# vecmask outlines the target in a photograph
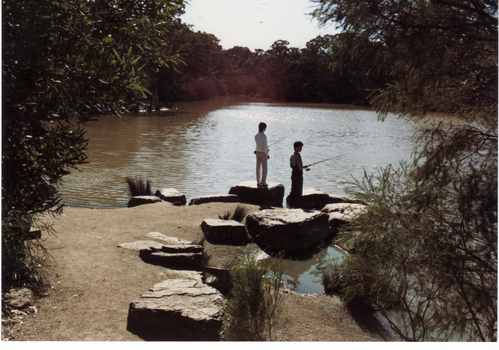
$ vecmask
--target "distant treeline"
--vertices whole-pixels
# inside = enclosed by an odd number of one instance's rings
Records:
[[[151,80],[150,91],[154,94],[147,102],[151,108],[166,106],[171,102],[201,100],[209,100],[218,96],[243,95],[261,98],[277,99],[286,101],[367,105],[367,99],[371,92],[384,86],[388,62],[384,62],[383,47],[368,41],[359,45],[359,39],[346,34],[320,36],[308,42],[305,48],[300,49],[289,46],[289,42],[284,40],[275,41],[267,51],[258,49],[254,52],[247,48],[238,46],[225,50],[219,45],[219,40],[215,35],[202,32],[193,32],[188,25],[177,23],[172,28],[170,35],[173,50],[178,52],[185,65],[180,65],[176,70],[165,67],[160,68]],[[363,49],[350,50],[340,50],[345,45]],[[346,51],[351,52],[345,56]]]

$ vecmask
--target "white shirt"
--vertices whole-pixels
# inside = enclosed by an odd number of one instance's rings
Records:
[[[268,157],[268,152],[267,139],[266,134],[265,136],[264,132],[260,132],[255,135],[256,148],[255,151],[258,152],[262,152],[266,154]]]

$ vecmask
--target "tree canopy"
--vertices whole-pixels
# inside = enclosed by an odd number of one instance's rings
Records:
[[[341,265],[326,265],[347,301],[363,298],[385,316],[394,331],[405,340],[466,340],[497,341],[497,29],[497,2],[452,0],[412,1],[313,0],[318,6],[314,14],[323,23],[334,21],[344,30],[343,35],[354,40],[344,41],[338,52],[345,56],[362,48],[364,40],[374,43],[390,64],[386,77],[386,86],[375,91],[371,98],[382,119],[389,111],[410,119],[422,119],[432,112],[439,112],[448,120],[437,125],[422,128],[412,162],[402,162],[398,168],[389,166],[352,183],[352,194],[369,205],[367,211],[341,230],[338,240],[352,252]],[[392,312],[396,309],[404,311],[400,321]]]
[[[57,188],[64,176],[86,160],[85,151],[87,142],[82,125],[103,110],[120,115],[131,101],[144,98],[148,92],[146,85],[151,67],[174,66],[179,63],[178,55],[170,51],[167,33],[174,17],[183,12],[183,1],[57,0],[4,0],[2,28],[3,38],[2,77],[3,81],[2,142],[2,282],[16,283],[30,274],[28,244],[24,243],[29,234],[29,228],[38,214],[46,212],[59,213],[62,207]]]

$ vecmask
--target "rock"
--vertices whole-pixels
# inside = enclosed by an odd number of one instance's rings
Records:
[[[302,198],[300,202],[300,208],[306,209],[321,210],[324,206],[328,204],[339,203],[347,203],[345,202],[353,203],[357,201],[354,198],[346,196],[338,195],[334,195],[328,194],[317,189],[304,189],[302,193]],[[288,206],[289,200],[289,194],[286,198],[286,202]]]
[[[28,307],[32,305],[34,301],[34,295],[33,291],[27,288],[23,288],[19,289],[14,289],[4,295],[2,299],[2,303],[6,306],[16,309],[22,309]]]
[[[160,202],[162,201],[161,198],[154,196],[134,196],[129,200],[128,204],[128,208],[133,207],[145,204],[150,204]]]
[[[118,244],[118,248],[121,248],[135,250],[145,250],[149,249],[150,250],[155,249],[160,251],[163,246],[163,244],[159,242],[153,241],[136,241],[134,242]]]
[[[207,341],[219,340],[219,335],[222,325],[222,310],[223,296],[215,289],[203,283],[198,279],[186,278],[184,279],[170,279],[157,284],[139,298],[130,304],[128,316],[128,330],[147,340]]]
[[[176,205],[182,206],[186,204],[186,199],[185,195],[176,189],[174,188],[163,188],[165,189],[158,190],[156,191],[155,196],[156,196],[164,201],[166,201],[172,203]]]
[[[235,195],[213,195],[209,196],[210,195],[206,196],[195,197],[190,200],[189,205],[196,205],[208,203],[213,202],[224,202],[231,203],[240,202],[240,200],[239,196]]]
[[[184,240],[181,239],[177,237],[173,237],[165,235],[159,232],[149,232],[146,236],[146,237],[163,241],[168,243],[169,244],[181,244],[179,245],[186,244],[192,244],[192,242]]]
[[[333,233],[336,234],[341,226],[347,223],[355,216],[360,214],[366,210],[366,206],[362,204],[352,203],[337,203],[326,205],[322,210],[322,212],[327,213],[328,217],[329,225]]]
[[[237,221],[233,220],[211,219],[207,219],[202,222],[201,227],[204,235],[207,241],[212,244],[221,244],[244,245],[250,241],[250,238],[247,233],[245,225]]]
[[[327,214],[317,211],[307,211],[299,209],[276,209],[272,210],[264,210],[251,214],[246,217],[246,227],[250,235],[258,246],[265,250],[277,253],[284,250],[286,253],[307,255],[319,245],[323,245],[331,237],[331,232],[328,223],[328,218]]]
[[[148,247],[140,250],[139,255],[141,259],[148,263],[170,268],[193,270],[201,270],[201,264],[203,257],[203,246],[193,244],[187,245],[163,245],[163,243],[159,249],[155,246]]]
[[[233,194],[238,195],[243,202],[259,205],[279,207],[283,207],[284,187],[282,184],[275,182],[268,182],[268,186],[264,187],[257,185],[256,181],[244,181],[246,182],[241,182],[236,185],[231,187],[229,194]]]

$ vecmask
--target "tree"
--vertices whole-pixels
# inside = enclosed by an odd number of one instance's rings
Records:
[[[143,66],[160,65],[175,65],[179,58],[168,50],[168,44],[165,40],[171,18],[183,7],[183,1],[55,0],[5,0],[2,25],[3,37],[2,75],[3,79],[2,158],[2,291],[13,285],[38,283],[42,277],[37,271],[36,253],[32,250],[34,246],[42,248],[38,241],[29,241],[29,227],[38,223],[42,213],[61,214],[62,204],[57,188],[65,175],[86,161],[85,150],[88,141],[85,137],[84,124],[101,111],[122,115],[128,103],[145,98],[148,93],[144,83],[149,75]]]
[[[364,179],[354,181],[353,194],[368,204],[368,210],[341,231],[339,238],[352,252],[344,263],[325,269],[336,276],[345,298],[351,300],[360,297],[375,305],[401,337],[408,340],[453,339],[496,341],[497,319],[497,2],[452,0],[410,1],[314,0],[319,5],[314,14],[321,22],[336,21],[346,34],[376,43],[387,56],[391,66],[387,79],[388,85],[372,94],[372,103],[383,119],[389,111],[410,119],[423,119],[430,112],[440,112],[452,118],[450,122],[422,129],[412,163],[404,163],[397,169],[389,166],[375,175],[365,174]],[[402,324],[395,322],[391,312],[394,308],[403,310],[407,316]]]

